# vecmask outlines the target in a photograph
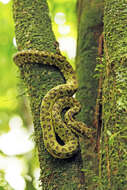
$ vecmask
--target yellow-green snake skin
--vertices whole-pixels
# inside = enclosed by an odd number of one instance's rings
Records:
[[[25,50],[17,53],[14,57],[14,61],[18,66],[31,63],[36,64],[43,64],[52,65],[58,67],[60,71],[63,75],[66,81],[66,84],[59,85],[51,89],[45,96],[42,100],[40,111],[40,120],[43,133],[43,138],[44,144],[47,150],[53,157],[63,159],[71,157],[78,151],[78,136],[83,135],[89,133],[89,129],[84,123],[74,120],[74,115],[80,111],[80,105],[78,101],[71,96],[76,92],[78,86],[75,73],[71,65],[67,62],[66,58],[60,55],[42,51],[32,50]],[[61,117],[61,113],[63,109],[69,107],[70,109],[66,112],[64,122]],[[62,146],[56,139],[56,133],[64,143]]]

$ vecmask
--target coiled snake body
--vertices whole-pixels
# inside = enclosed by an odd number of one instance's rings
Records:
[[[19,66],[25,64],[32,63],[53,65],[59,68],[64,77],[66,81],[66,84],[59,85],[51,89],[45,96],[42,101],[40,111],[40,119],[43,135],[44,144],[47,150],[53,157],[62,159],[72,157],[78,150],[78,136],[83,135],[89,132],[89,129],[84,123],[74,120],[74,115],[80,111],[80,105],[78,101],[71,96],[76,92],[78,86],[75,73],[71,65],[67,62],[66,58],[60,55],[42,51],[32,50],[26,50],[16,53],[14,57],[14,62]],[[67,107],[71,108],[66,112],[64,122],[61,118],[61,112]],[[56,139],[56,133],[64,143],[62,146]]]

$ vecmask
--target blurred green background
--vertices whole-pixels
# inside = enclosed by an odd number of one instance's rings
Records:
[[[20,81],[18,68],[15,65],[12,58],[14,53],[17,51],[14,30],[14,25],[12,11],[12,1],[6,0],[0,0],[0,190],[32,190],[39,189],[39,165],[37,157],[37,151],[33,139],[33,128],[31,115],[29,106],[27,98],[24,94],[23,86]],[[60,48],[64,55],[68,57],[68,59],[74,67],[74,60],[76,52],[76,0],[48,0],[50,11],[50,15],[52,19],[53,27],[56,37],[60,44]]]

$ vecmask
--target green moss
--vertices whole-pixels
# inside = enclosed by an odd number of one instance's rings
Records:
[[[78,114],[78,118],[84,122],[89,126],[92,128],[96,126],[93,126],[93,125],[95,110],[97,94],[98,86],[98,79],[95,78],[95,70],[97,62],[96,59],[98,55],[98,40],[100,35],[101,35],[103,28],[103,24],[102,20],[103,16],[103,1],[94,1],[84,0],[83,2],[82,0],[81,10],[79,10],[80,14],[79,13],[80,17],[79,19],[80,21],[78,31],[77,57],[76,58],[76,68],[79,85],[79,89],[77,93],[76,92],[76,96],[81,103],[82,107],[82,111]],[[98,171],[98,165],[97,154],[95,151],[96,138],[95,136],[93,140],[89,139],[85,138],[86,139],[80,141],[81,150],[83,163],[83,167],[82,171],[84,172],[85,180],[85,185],[86,189],[92,190],[97,188],[99,182]]]
[[[102,183],[105,188],[114,190],[118,189],[123,190],[127,189],[127,153],[125,150],[127,149],[127,145],[126,141],[127,137],[127,121],[126,117],[127,103],[127,87],[126,83],[127,79],[127,58],[126,54],[127,50],[127,44],[126,21],[127,17],[126,10],[126,2],[122,0],[105,0],[104,28],[105,40],[105,57],[104,62],[105,68],[103,76],[104,80],[103,89],[103,124],[104,124],[102,132],[101,148],[102,152]]]
[[[42,99],[47,92],[52,88],[57,85],[61,84],[65,82],[59,70],[55,67],[46,65],[34,64],[25,64],[20,66],[21,78],[26,87],[25,92],[26,90],[30,102],[33,119],[35,134],[35,141],[37,145],[40,165],[40,171],[41,175],[40,176],[41,186],[43,190],[57,190],[62,189],[65,184],[65,187],[70,185],[70,189],[77,189],[83,190],[84,188],[80,181],[81,177],[81,158],[78,154],[73,158],[65,160],[61,160],[53,158],[45,149],[42,138],[42,130],[40,124],[40,107]],[[17,44],[18,46],[18,50],[30,49],[34,49],[57,53],[58,46],[56,44],[56,40],[51,27],[51,23],[50,19],[48,15],[48,9],[47,5],[46,0],[39,0],[35,1],[31,0],[13,0],[13,12],[15,24],[15,31]]]
[[[79,84],[79,89],[77,94],[77,98],[80,100],[82,105],[83,105],[82,110],[79,115],[80,119],[84,122],[91,126],[93,123],[93,117],[95,109],[97,93],[98,84],[98,80],[94,77],[95,73],[96,61],[98,50],[98,38],[102,31],[102,25],[103,27],[102,20],[103,14],[102,7],[98,8],[98,7],[91,5],[92,6],[87,5],[83,11],[82,16],[81,14],[81,19],[79,27],[78,48],[76,63],[76,67]]]
[[[19,50],[26,49],[33,49],[49,51],[56,52],[55,45],[55,41],[56,41],[53,31],[52,33],[51,21],[49,17],[49,13],[48,6],[46,0],[31,1],[29,0],[21,1],[17,0],[13,0],[13,15],[15,23],[15,26],[16,30],[15,30],[17,45],[18,43],[18,48]]]

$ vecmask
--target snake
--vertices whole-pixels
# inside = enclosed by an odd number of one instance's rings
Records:
[[[28,63],[37,64],[43,64],[47,65],[56,66],[60,71],[65,79],[66,83],[65,84],[61,84],[49,90],[43,98],[41,102],[40,110],[40,122],[42,130],[43,135],[43,139],[44,145],[47,151],[55,158],[63,159],[71,157],[79,151],[79,137],[84,136],[90,134],[90,129],[87,125],[82,122],[75,120],[75,115],[80,111],[81,107],[80,103],[73,97],[78,88],[78,84],[75,72],[71,65],[64,56],[50,52],[35,50],[23,50],[18,52],[14,55],[13,59],[16,65],[20,66],[24,64],[30,64]],[[62,118],[61,113],[66,109],[66,113],[64,114],[64,118]],[[61,142],[57,139],[56,135],[60,138]]]

